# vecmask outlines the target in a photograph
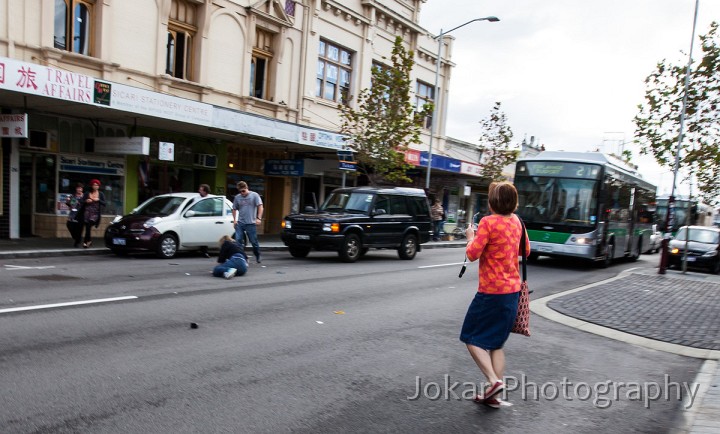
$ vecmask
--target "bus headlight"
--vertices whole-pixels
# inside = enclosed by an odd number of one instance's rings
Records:
[[[592,238],[588,238],[582,237],[578,238],[574,237],[571,237],[571,241],[577,243],[575,244],[584,245],[594,245],[596,241]]]

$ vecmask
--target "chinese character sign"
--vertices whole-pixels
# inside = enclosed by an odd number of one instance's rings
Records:
[[[28,114],[0,114],[0,137],[7,138],[28,138],[28,128],[27,126]]]

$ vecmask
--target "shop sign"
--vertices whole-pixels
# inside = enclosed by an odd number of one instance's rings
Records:
[[[346,143],[347,137],[343,135],[324,131],[306,128],[299,128],[297,142],[301,144],[339,150],[343,150],[347,148]]]
[[[451,158],[439,155],[433,154],[432,159],[432,168],[443,170],[456,173],[460,173],[461,165],[461,161],[456,159]],[[427,166],[428,162],[428,152],[421,152],[420,159],[421,166]]]
[[[0,57],[0,89],[8,90],[80,103],[95,105],[172,120],[207,126],[212,125],[213,109],[212,105],[117,83],[113,83],[97,80],[93,77],[73,72],[7,58]]]
[[[226,131],[252,135],[277,140],[295,142],[297,138],[297,125],[286,122],[282,122],[277,120],[221,108],[217,107],[213,107],[212,120],[212,127],[217,129]]]
[[[108,83],[97,80],[96,79],[94,85],[94,89],[93,102],[98,105],[110,106],[111,102],[111,91],[112,87],[111,83]]]
[[[92,104],[93,78],[88,76],[68,71],[20,61],[13,59],[0,57],[0,88],[13,91],[81,103]]]
[[[0,137],[5,138],[28,138],[28,129],[27,124],[28,118],[28,114],[0,114]]]
[[[94,140],[94,151],[98,153],[128,155],[149,155],[149,149],[150,141],[149,137],[96,137]]]
[[[482,176],[482,166],[475,164],[462,161],[461,164],[461,173],[468,175],[480,177]]]
[[[175,151],[174,143],[166,142],[159,142],[158,151],[158,160],[165,161],[174,161],[174,149]]]
[[[408,150],[406,151],[405,152],[405,162],[406,162],[411,165],[416,166],[420,166],[420,155],[421,155],[420,151],[414,150]]]
[[[69,156],[61,155],[59,159],[60,167],[60,171],[74,172],[96,174],[100,174],[124,176],[124,172],[125,164],[123,160],[115,159],[91,158],[83,156]]]
[[[212,126],[213,107],[211,105],[160,93],[137,88],[113,82],[112,86],[109,106],[114,109],[137,113],[172,120],[206,126]]]
[[[302,159],[267,159],[265,162],[264,175],[282,176],[303,176],[304,170],[304,163]]]

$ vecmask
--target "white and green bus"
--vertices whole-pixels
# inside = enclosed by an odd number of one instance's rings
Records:
[[[528,259],[535,260],[539,255],[582,258],[607,267],[616,257],[636,260],[649,244],[652,226],[656,219],[654,213],[656,186],[643,179],[636,169],[614,157],[596,152],[559,152],[545,151],[534,157],[517,160],[514,182],[519,194],[519,200],[517,214],[524,220],[531,243],[531,253]]]

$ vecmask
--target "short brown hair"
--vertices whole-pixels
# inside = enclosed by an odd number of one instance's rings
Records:
[[[240,181],[237,183],[237,187],[239,189],[237,190],[248,189],[248,186],[246,182],[244,181]]]
[[[508,182],[494,182],[490,184],[488,194],[488,202],[493,211],[498,214],[505,215],[513,213],[517,209],[518,199],[518,194],[514,185]]]

